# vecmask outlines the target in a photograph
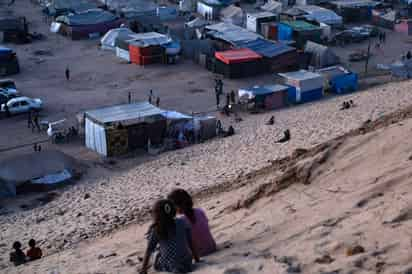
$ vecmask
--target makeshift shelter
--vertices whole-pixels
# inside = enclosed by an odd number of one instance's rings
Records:
[[[3,47],[0,46],[0,76],[5,76],[19,73],[20,69],[18,59],[16,54],[12,49]]]
[[[338,1],[333,1],[328,4],[342,17],[344,22],[346,23],[363,21],[371,19],[372,13],[372,9],[379,3],[371,0],[342,0]]]
[[[278,24],[274,22],[271,22],[267,23],[261,23],[261,34],[265,39],[274,40],[278,40]]]
[[[162,115],[164,111],[146,102],[132,104],[120,105],[102,108],[85,112],[85,132],[86,146],[90,149],[104,156],[115,156],[125,154],[130,151],[140,148],[144,148],[148,145],[149,138],[152,145],[161,144],[166,132],[166,118]]]
[[[101,47],[102,49],[107,50],[115,51],[116,49],[116,39],[130,39],[135,33],[128,28],[117,28],[109,31],[104,35],[100,41]]]
[[[4,42],[5,43],[12,43],[21,44],[30,42],[28,30],[28,25],[26,21],[25,17],[6,16],[0,16],[0,43]]]
[[[260,9],[264,11],[273,13],[278,14],[282,11],[282,6],[283,6],[281,2],[273,1],[275,0],[271,0],[267,2],[267,3],[260,7]]]
[[[220,18],[222,22],[224,22],[239,26],[243,26],[245,15],[243,11],[240,7],[234,5],[230,5],[230,6],[223,8],[220,12]]]
[[[396,11],[392,10],[378,10],[374,9],[373,11],[372,9],[372,20],[373,24],[378,26],[392,30],[394,29],[396,23],[397,15]]]
[[[322,68],[335,65],[339,63],[340,63],[339,57],[328,47],[323,45],[308,41],[305,46],[304,51],[305,53],[310,54],[310,60],[308,65],[312,66],[316,68]]]
[[[219,18],[220,12],[223,8],[229,5],[231,1],[215,0],[199,0],[197,3],[197,13],[198,13],[208,20],[215,20]]]
[[[349,71],[340,66],[333,66],[317,70],[316,72],[324,76],[325,82],[325,89],[329,90],[334,93],[341,94],[356,91],[358,88],[358,75],[355,73]]]
[[[156,7],[156,16],[162,21],[168,21],[176,19],[178,15],[178,12],[176,8],[167,6]]]
[[[311,72],[303,70],[293,72],[283,73],[278,74],[284,79],[284,84],[295,88],[288,91],[288,99],[290,103],[303,103],[318,100],[323,97],[323,83],[324,79],[322,75],[318,73]]]
[[[303,20],[305,15],[305,12],[297,7],[296,6],[285,10],[280,13],[280,21],[288,21]]]
[[[215,53],[216,62],[215,67],[215,72],[223,75],[228,78],[239,78],[257,75],[265,71],[262,60],[262,56],[247,48],[243,48],[241,49],[237,49],[218,52]]]
[[[328,9],[313,5],[306,5],[302,6],[295,7],[303,12],[304,12],[304,17],[308,20],[326,24],[332,26],[339,26],[343,24],[343,20],[341,16],[337,15],[334,11]]]
[[[108,31],[112,29],[120,27],[123,21],[111,13],[103,10],[89,10],[84,12],[76,14],[71,14],[57,17],[55,21],[58,25],[58,32],[64,35],[69,37],[73,40],[85,39],[90,38],[99,37],[103,35]]]
[[[274,22],[278,21],[278,15],[270,12],[259,12],[257,13],[248,13],[246,17],[246,28],[251,31],[258,33],[261,33],[261,24],[263,23]]]
[[[242,43],[238,43],[237,46],[241,48],[247,48],[257,53],[262,56],[265,64],[265,68],[267,67],[269,71],[276,72],[283,72],[292,70],[297,68],[299,60],[298,55],[296,48],[288,46],[288,45],[281,42],[274,42],[263,39],[255,39],[257,40]]]
[[[183,12],[192,12],[196,10],[196,1],[194,0],[180,0],[179,3],[179,10]]]
[[[143,33],[136,34],[132,40],[128,41],[129,45],[130,61],[135,64],[144,65],[156,63],[162,63],[164,59],[164,50],[161,46],[172,42],[171,38],[165,35],[159,33],[153,32]]]
[[[283,21],[279,23],[278,28],[278,39],[287,41],[292,40],[296,41],[297,48],[303,48],[307,41],[311,41],[321,43],[322,29],[318,26],[314,25],[304,21],[296,20],[298,21]]]
[[[205,27],[206,31],[206,36],[211,37],[218,40],[221,40],[232,45],[236,45],[236,43],[246,42],[253,41],[259,38],[263,38],[259,34],[249,31],[241,27],[235,25],[222,22],[214,25],[209,25]]]
[[[89,10],[93,9],[97,9],[99,7],[94,3],[89,1],[83,0],[51,0],[50,2],[46,4],[46,6],[43,10],[43,11],[46,15],[55,17],[63,15],[67,15],[70,13],[80,13]]]
[[[80,173],[82,167],[71,157],[59,151],[51,150],[46,150],[39,153],[32,153],[15,156],[3,160],[0,165],[0,198],[12,197],[21,192],[30,191],[35,191],[50,190],[50,188],[59,186],[72,179],[73,175]]]
[[[241,101],[253,102],[256,108],[263,108],[269,110],[278,109],[287,106],[288,102],[288,91],[290,87],[283,85],[270,85],[266,86],[255,86],[243,89],[239,89],[238,94]]]

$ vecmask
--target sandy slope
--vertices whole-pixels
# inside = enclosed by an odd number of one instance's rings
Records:
[[[237,182],[244,186],[238,189],[217,194],[200,203],[208,212],[212,228],[221,249],[217,253],[204,259],[195,273],[300,273],[291,271],[300,267],[301,273],[406,273],[411,266],[411,240],[410,227],[412,223],[411,187],[410,180],[412,176],[411,166],[412,142],[409,137],[412,130],[412,121],[393,116],[375,124],[369,124],[359,130],[321,145],[311,150],[298,150],[293,156],[281,161],[274,161],[271,166],[242,177]],[[6,273],[71,273],[134,273],[145,246],[144,233],[147,228],[146,224],[132,226],[96,241],[84,242],[74,249],[64,251],[23,267],[8,269]],[[356,245],[362,246],[366,252],[348,257],[347,250]],[[326,255],[330,256],[332,263],[318,263],[314,261]]]

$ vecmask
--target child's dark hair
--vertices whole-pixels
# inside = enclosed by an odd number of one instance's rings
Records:
[[[33,247],[31,248],[35,247],[36,243],[34,239],[30,239],[28,243],[29,247]]]
[[[156,202],[153,208],[152,214],[153,218],[153,223],[152,227],[154,228],[155,232],[159,239],[164,240],[168,240],[170,236],[175,233],[175,223],[176,209],[172,201],[163,199]]]
[[[16,250],[20,249],[22,245],[21,244],[19,241],[17,241],[13,243],[13,248]]]
[[[175,189],[168,195],[168,199],[172,201],[184,214],[190,221],[192,224],[196,223],[196,220],[193,208],[193,202],[192,198],[188,192],[183,189]]]

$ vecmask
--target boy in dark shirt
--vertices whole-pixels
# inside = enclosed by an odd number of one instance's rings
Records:
[[[26,261],[26,257],[24,253],[21,249],[21,243],[17,241],[18,242],[14,242],[13,247],[13,248],[15,251],[10,253],[10,262],[13,262],[15,266],[17,266],[25,263]]]

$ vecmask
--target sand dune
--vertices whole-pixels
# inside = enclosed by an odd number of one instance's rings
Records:
[[[198,202],[208,212],[213,232],[217,239],[220,248],[217,253],[203,259],[195,273],[238,273],[407,273],[412,269],[410,228],[412,216],[410,187],[412,143],[409,137],[412,127],[412,119],[402,120],[412,115],[410,109],[365,125],[359,129],[308,150],[300,150],[280,161],[274,161],[265,168],[240,177],[237,181],[242,187],[225,191],[202,199]],[[39,261],[14,269],[7,269],[6,273],[81,273],[135,273],[145,246],[144,233],[147,228],[147,223],[143,225],[132,225],[109,236],[93,241],[80,243],[77,248],[51,255]]]

